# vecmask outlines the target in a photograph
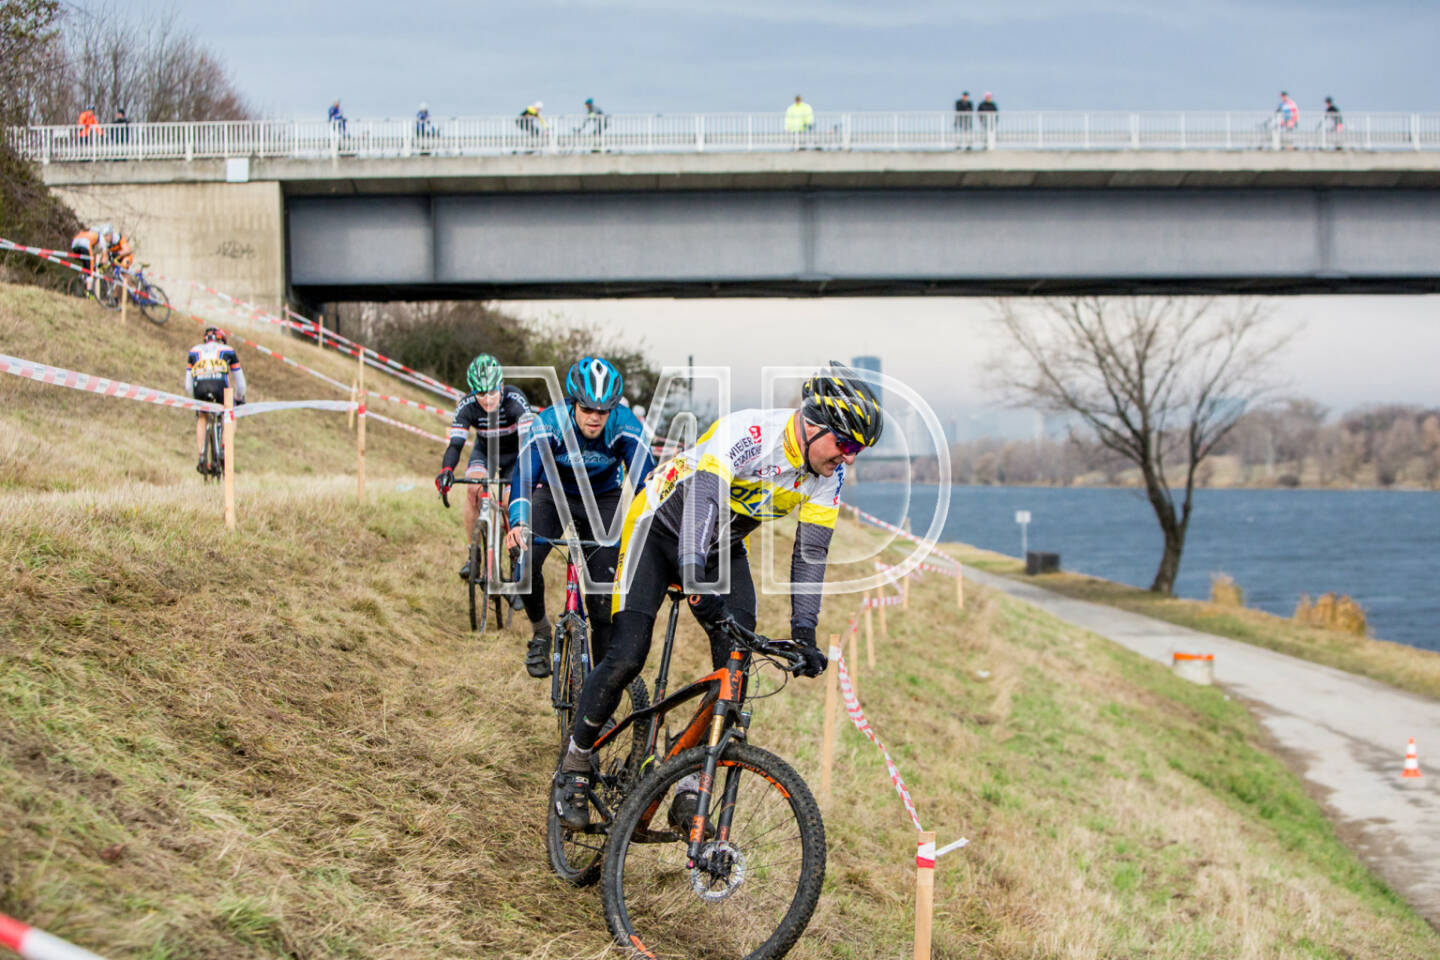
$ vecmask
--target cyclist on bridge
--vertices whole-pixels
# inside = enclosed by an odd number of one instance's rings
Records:
[[[619,369],[603,358],[584,357],[571,366],[565,378],[566,401],[548,408],[536,417],[513,474],[509,513],[511,528],[505,542],[510,549],[527,547],[531,530],[545,538],[559,538],[564,530],[556,504],[557,483],[562,490],[578,538],[597,541],[605,536],[616,511],[626,482],[637,491],[654,466],[643,424],[621,403],[624,381]],[[527,672],[540,679],[550,674],[551,626],[546,615],[542,566],[551,546],[546,542],[531,546],[532,587],[522,599],[533,629],[526,656]],[[593,656],[597,662],[608,649],[611,627],[609,595],[586,595],[585,606],[591,625]],[[613,582],[619,545],[596,549],[585,558],[590,577],[604,585]],[[592,518],[584,506],[580,485],[581,472],[588,478],[599,516]],[[547,448],[559,476],[548,476],[544,468]]]
[[[446,495],[454,484],[454,473],[470,429],[474,427],[476,434],[464,476],[468,479],[485,478],[493,473],[500,481],[508,477],[517,457],[522,435],[529,427],[533,414],[525,396],[518,388],[503,383],[503,368],[493,356],[483,353],[476,356],[466,371],[466,382],[471,392],[460,399],[449,432],[449,444],[443,456],[442,469],[435,481],[437,490]],[[468,486],[464,510],[467,550],[467,561],[459,572],[462,580],[470,578],[468,548],[475,542],[476,522],[479,515],[482,487]],[[507,497],[502,493],[502,508]]]
[[[583,829],[589,818],[590,753],[605,723],[619,704],[624,687],[640,673],[648,655],[655,616],[671,583],[692,587],[717,581],[721,550],[730,553],[731,577],[728,594],[707,592],[691,597],[692,610],[711,636],[712,659],[718,670],[730,653],[725,625],[732,620],[753,631],[758,608],[744,539],[763,522],[798,511],[798,523],[791,563],[791,582],[814,586],[815,590],[791,594],[791,634],[806,658],[796,673],[814,677],[825,671],[828,661],[815,642],[828,549],[836,522],[846,468],[861,450],[879,441],[884,419],[874,391],[846,366],[833,362],[804,383],[801,409],[743,410],[719,419],[692,448],[659,465],[630,507],[623,526],[612,605],[613,628],[609,650],[587,678],[578,701],[569,746],[554,777],[552,804],[569,829]],[[682,782],[668,814],[673,825],[692,818],[698,793]],[[728,505],[729,523],[720,520]]]
[[[188,353],[185,378],[185,392],[194,399],[223,404],[223,391],[228,386],[233,386],[236,405],[244,404],[246,394],[246,381],[236,351],[228,345],[226,332],[214,326],[208,326],[203,331],[202,342],[192,347]],[[196,416],[197,460],[197,472],[205,473],[205,439],[206,419],[204,411],[198,411]]]

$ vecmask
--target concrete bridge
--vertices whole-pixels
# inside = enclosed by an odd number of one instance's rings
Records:
[[[45,163],[43,178],[88,221],[110,219],[137,237],[143,256],[169,275],[198,279],[260,304],[370,299],[716,296],[978,295],[1113,292],[1414,293],[1440,290],[1440,152],[1413,150],[1046,149],[816,150],[659,153],[588,152],[451,156],[327,155]]]

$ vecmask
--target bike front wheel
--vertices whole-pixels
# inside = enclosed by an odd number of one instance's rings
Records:
[[[483,632],[487,626],[489,610],[486,593],[486,569],[488,554],[488,539],[486,526],[481,524],[477,532],[475,543],[470,546],[470,572],[467,583],[469,598],[470,622],[472,631]]]
[[[140,309],[146,318],[157,325],[164,325],[171,316],[171,308],[167,295],[161,288],[153,284],[147,284],[141,289],[136,291],[136,299]]]
[[[806,928],[819,898],[825,872],[826,840],[819,808],[801,777],[778,756],[746,743],[730,742],[719,759],[710,820],[719,818],[720,798],[733,777],[739,779],[729,831],[707,835],[701,866],[688,867],[686,823],[675,829],[667,821],[674,788],[684,778],[703,773],[707,747],[695,747],[664,763],[629,793],[616,815],[603,865],[602,892],[607,924],[617,943],[650,958],[742,958],[760,960],[785,956]]]

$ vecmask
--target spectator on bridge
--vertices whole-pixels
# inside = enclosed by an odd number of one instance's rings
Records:
[[[787,108],[784,121],[786,131],[793,137],[795,150],[800,148],[802,139],[808,140],[814,124],[814,115],[812,107],[803,101],[802,95],[797,94],[792,104]]]
[[[430,114],[427,102],[421,102],[417,110],[415,122],[415,136],[421,139],[436,136],[436,130],[430,119]]]
[[[1294,149],[1293,136],[1298,126],[1299,116],[1299,107],[1286,91],[1280,91],[1280,101],[1276,108],[1275,113],[1276,122],[1286,149]]]
[[[586,116],[575,132],[583,135],[588,134],[592,139],[592,152],[601,152],[603,135],[608,124],[608,119],[592,98],[588,98],[583,102],[586,109]]]
[[[77,122],[80,138],[88,138],[93,134],[98,137],[100,135],[98,118],[93,107],[88,107],[79,114]]]
[[[522,110],[516,120],[517,126],[531,136],[538,136],[543,130],[548,129],[548,124],[542,116],[543,101],[536,101]]]
[[[115,133],[117,141],[121,143],[126,142],[129,122],[123,107],[117,109],[111,124],[116,127]]]
[[[340,99],[336,98],[329,109],[327,118],[333,129],[341,136],[346,135],[347,121],[341,109]]]
[[[960,140],[965,141],[964,145],[968,150],[970,146],[968,141],[972,131],[974,104],[968,91],[963,91],[961,96],[955,103],[954,109],[955,113],[954,126],[959,135]],[[961,145],[957,142],[957,147]]]
[[[1338,138],[1344,129],[1343,116],[1340,110],[1331,97],[1327,96],[1325,100],[1326,107],[1325,112],[1325,119],[1327,132],[1334,136],[1337,149],[1342,149]]]
[[[988,138],[995,131],[998,111],[998,106],[993,98],[993,93],[986,91],[983,96],[983,100],[977,108],[977,113],[984,114],[980,119],[981,128]]]

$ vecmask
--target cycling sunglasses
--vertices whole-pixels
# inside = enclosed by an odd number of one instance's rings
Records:
[[[866,449],[866,445],[852,439],[831,431],[837,447],[842,454],[846,456],[851,456],[856,455],[861,451]]]

